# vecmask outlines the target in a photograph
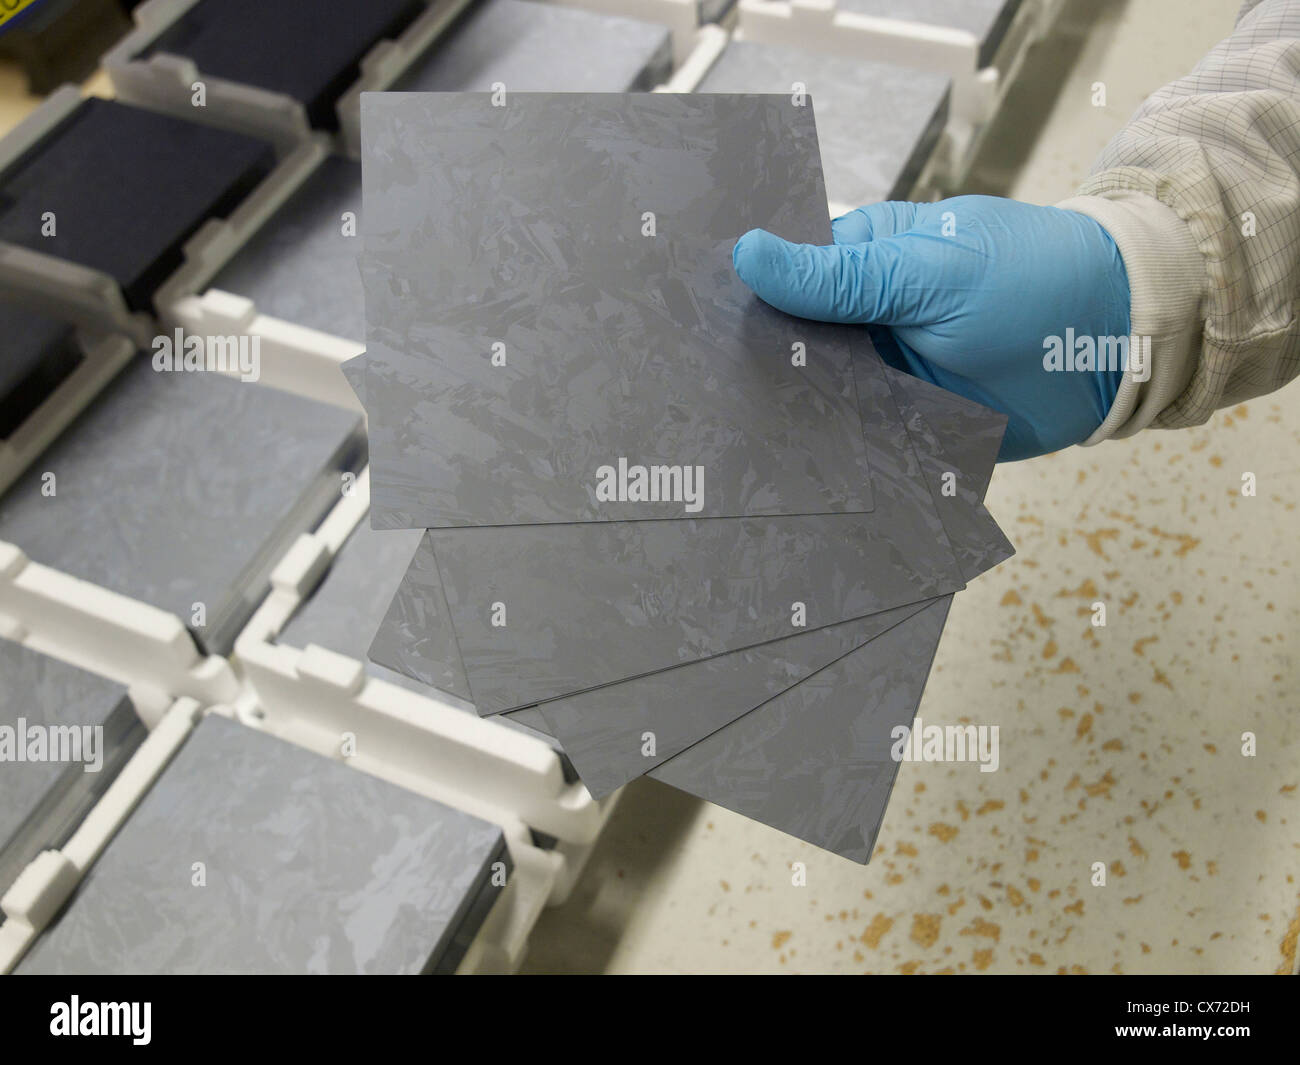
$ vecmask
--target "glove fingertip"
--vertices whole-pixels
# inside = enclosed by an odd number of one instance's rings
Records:
[[[840,245],[860,244],[871,240],[873,235],[870,219],[864,208],[858,208],[846,214],[833,219],[831,223],[832,237],[835,244]]]
[[[785,241],[765,230],[753,229],[744,234],[735,244],[732,257],[734,269],[739,277],[751,288],[757,291],[771,278],[782,258]]]

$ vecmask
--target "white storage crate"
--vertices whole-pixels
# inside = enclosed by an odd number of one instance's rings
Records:
[[[5,919],[0,926],[0,974],[10,973],[30,946],[75,891],[87,869],[93,864],[192,730],[202,711],[199,702],[185,697],[172,704],[72,836],[60,849],[43,851],[25,869],[0,900],[0,907]]]
[[[32,308],[75,323],[93,331],[122,333],[142,348],[148,348],[159,330],[151,314],[129,308],[118,282],[104,272],[52,255],[0,240],[0,286],[16,294]],[[154,291],[154,308],[173,305],[181,296],[201,290],[272,212],[291,195],[328,153],[328,138],[314,133],[279,152],[276,166],[226,218],[209,218],[182,246],[183,263]],[[83,98],[74,86],[60,88],[0,142],[0,172],[19,159],[78,108]]]
[[[6,439],[0,440],[0,495],[4,492],[65,427],[86,407],[107,383],[135,353],[135,345],[119,335],[79,333],[76,341],[84,355],[83,361],[42,401]]]
[[[301,536],[272,573],[272,590],[235,644],[235,662],[248,686],[238,705],[242,717],[287,740],[332,757],[341,757],[342,736],[355,736],[356,753],[346,759],[350,765],[507,828],[519,824],[558,841],[557,849],[546,851],[557,875],[547,900],[554,905],[566,899],[607,817],[614,798],[594,801],[584,786],[567,778],[558,752],[543,740],[443,702],[433,694],[421,694],[369,675],[364,662],[315,645],[299,648],[275,642],[277,635],[302,603],[307,600],[356,525],[367,518],[368,470],[314,533]]]
[[[701,10],[699,0],[548,0],[554,2],[595,12],[626,17],[659,24],[668,28],[672,34],[675,64],[679,66],[685,62],[697,44],[697,32],[701,23]]]
[[[949,185],[959,180],[976,149],[978,135],[995,115],[1030,46],[1047,33],[1064,0],[1022,0],[988,64],[981,64],[981,42],[969,31],[926,22],[869,16],[839,7],[835,0],[739,0],[736,34],[738,38],[890,63],[945,74],[954,80],[949,127],[934,166],[923,178],[922,185]]]
[[[175,615],[33,562],[14,544],[0,541],[0,629],[5,636],[38,651],[126,684],[139,705],[155,705],[172,697],[187,696],[208,703],[234,699],[239,691],[238,681],[228,659],[201,654],[184,624]]]
[[[313,135],[303,104],[287,95],[205,74],[188,58],[161,53],[143,55],[163,33],[195,6],[198,0],[148,0],[135,9],[136,28],[104,56],[103,64],[120,99],[185,117],[194,115],[192,100],[196,83],[203,82],[208,120],[226,128],[262,136],[285,148]],[[427,0],[426,9],[393,40],[379,40],[360,61],[361,76],[339,98],[334,106],[339,118],[338,148],[355,157],[360,147],[355,138],[357,123],[349,117],[359,109],[360,92],[383,90],[468,7],[470,0]]]
[[[259,337],[262,373],[261,383],[353,410],[362,409],[339,370],[340,364],[360,354],[365,348],[359,337],[345,337],[268,313],[248,296],[222,289],[218,284],[201,292],[194,287],[158,307],[160,320],[167,329],[179,327],[194,335],[246,335]],[[728,34],[716,25],[697,26],[692,22],[684,39],[688,44],[686,55],[668,82],[656,91],[691,92],[727,42]],[[650,19],[649,15],[618,4],[591,4],[590,10]],[[680,13],[681,5],[670,1],[665,8]]]
[[[0,974],[11,972],[79,886],[85,874],[108,845],[193,730],[204,711],[193,699],[181,699],[172,704],[103,796],[62,848],[42,852],[25,868],[0,901]],[[494,901],[457,969],[459,973],[508,972],[516,970],[526,951],[528,936],[563,871],[564,857],[536,846],[522,822],[510,821],[501,825],[514,867],[507,882]],[[210,712],[235,717],[238,712],[228,706],[215,706]]]

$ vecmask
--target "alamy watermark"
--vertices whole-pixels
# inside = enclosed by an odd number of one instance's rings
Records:
[[[630,464],[626,457],[620,457],[615,465],[601,465],[596,471],[595,499],[599,502],[671,502],[682,503],[686,512],[697,513],[703,508],[704,466],[658,465],[649,466]]]
[[[1072,327],[1067,329],[1064,336],[1050,335],[1044,338],[1043,369],[1049,372],[1093,372],[1102,370],[1127,372],[1137,382],[1149,381],[1151,374],[1151,336],[1107,336],[1077,335]]]
[[[50,1035],[80,1037],[91,1036],[129,1037],[134,1045],[148,1045],[151,1041],[151,1002],[114,1002],[82,1001],[78,995],[72,995],[69,1001],[56,1001],[50,1005]]]
[[[1000,764],[999,725],[925,725],[921,718],[917,716],[912,727],[901,725],[890,730],[892,739],[891,756],[895,762],[977,762],[982,773],[996,772]]]
[[[0,763],[69,763],[82,762],[85,773],[98,772],[102,768],[104,751],[102,725],[53,725],[29,724],[25,717],[18,717],[16,724],[0,726]]]
[[[172,335],[160,334],[152,342],[154,372],[216,372],[238,377],[245,382],[256,382],[260,377],[260,335],[207,335],[187,334],[178,326]]]

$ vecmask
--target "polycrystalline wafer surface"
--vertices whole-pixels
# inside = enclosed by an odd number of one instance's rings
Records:
[[[812,108],[794,106],[788,96],[508,93],[499,107],[491,94],[385,94],[362,96],[368,399],[372,461],[372,523],[377,527],[437,527],[867,511],[873,505],[847,341],[834,327],[785,317],[756,298],[734,273],[730,255],[736,238],[757,225],[798,241],[830,242],[829,220],[808,206],[825,204]],[[699,499],[601,498],[601,469],[629,465],[703,471]]]
[[[34,732],[54,727],[102,726],[127,693],[123,686],[0,637],[0,726],[15,730],[16,743],[21,720],[25,728]],[[19,761],[15,751],[0,762],[0,847],[6,843],[51,786],[70,766],[57,760]],[[92,754],[78,743],[78,750]],[[8,885],[0,883],[0,895]]]
[[[671,41],[666,26],[557,4],[537,3],[533,0],[482,0],[468,10],[438,44],[413,64],[392,87],[394,91],[438,92],[465,91],[490,92],[496,82],[503,83],[509,91],[582,92],[617,92],[648,91],[671,73]]]
[[[666,761],[723,726],[925,607],[919,604],[750,648],[543,704],[543,714],[594,794],[603,794]],[[979,502],[995,461],[1006,418],[918,380],[885,368],[892,392],[909,415],[909,434],[920,440],[920,472],[971,580],[1010,554],[1009,544]],[[428,663],[441,662],[452,676],[462,677],[445,614],[423,612],[404,618],[406,647],[417,635]],[[430,557],[411,569],[423,579],[429,596],[418,602],[418,610],[443,603],[436,566]],[[923,681],[928,664],[926,639],[910,642],[920,676],[899,679],[910,688]],[[950,472],[956,475],[959,494],[954,498],[942,492],[943,476]],[[929,620],[902,622],[923,638],[934,628]],[[647,728],[655,733],[655,753],[646,755],[642,739]],[[923,404],[931,423],[911,415]],[[710,788],[704,768],[696,788]],[[966,513],[973,507],[983,518]]]
[[[873,471],[876,506],[872,513],[666,522],[628,522],[429,531],[411,565],[437,577],[405,579],[379,633],[409,617],[437,615],[437,597],[444,594],[472,699],[482,715],[561,696],[955,591],[964,583],[875,352],[862,332],[855,357],[858,397]],[[418,653],[409,653],[403,662],[382,661],[434,684],[447,665],[443,659],[420,666]],[[803,603],[801,627],[793,606]]]
[[[563,747],[590,793],[599,798],[655,768],[845,655],[912,617],[934,600],[927,600],[681,666],[542,704],[539,712]]]
[[[911,726],[952,598],[946,595],[917,614],[650,772],[654,778],[858,862],[868,861],[899,768],[891,753],[897,726]]]
[[[370,642],[407,568],[421,535],[417,530],[374,531],[363,521],[352,533],[335,556],[325,577],[283,627],[276,643],[302,649],[312,644],[365,663]],[[460,668],[453,634],[434,617],[420,616],[412,618],[403,634],[413,641],[444,640],[442,647],[425,651],[432,660],[444,660],[448,667],[435,692],[430,685],[375,662],[367,662],[367,672],[375,678],[441,702],[468,713],[475,712],[466,701],[469,693]],[[558,747],[554,738],[527,725],[527,715],[508,718],[508,724]]]
[[[891,751],[898,727],[912,724],[953,596],[944,596],[903,622],[652,770],[655,778],[860,863],[869,860],[899,767]],[[1007,557],[1010,546],[992,521],[949,521],[983,494],[997,458],[1006,418],[904,374],[889,372],[890,385],[903,407],[925,412],[927,439],[918,449],[932,490],[939,497],[939,477],[948,470],[958,474],[959,496],[942,496],[941,513],[970,578]]]
[[[212,281],[212,287],[252,299],[259,312],[358,342],[364,337],[364,297],[356,262],[360,250],[361,170],[358,162],[331,155],[253,236]]]
[[[907,624],[930,600],[779,640],[543,704],[540,711],[593,795],[601,796],[644,773],[897,624]],[[892,392],[906,415],[925,478],[967,581],[1009,557],[1011,547],[980,501],[994,465],[1006,418],[907,375],[888,370]],[[944,477],[955,476],[960,493],[952,496],[944,491]],[[644,740],[648,732],[655,737],[652,751]],[[918,411],[922,402],[929,414],[928,421]],[[913,626],[924,631],[928,623],[919,620]]]
[[[960,570],[968,581],[1010,557],[1015,550],[982,502],[1006,427],[1006,417],[902,372],[886,368],[918,455]]]
[[[150,357],[139,354],[0,499],[0,538],[14,543],[36,561],[176,614],[216,653],[224,653],[226,634],[213,634],[218,616],[240,596],[251,595],[242,612],[250,613],[261,591],[248,585],[256,571],[270,566],[261,551],[291,524],[309,524],[337,500],[337,487],[325,493],[322,483],[358,461],[360,416],[264,386],[206,372],[154,372]],[[209,624],[194,622],[196,604],[202,604]],[[314,499],[318,514],[300,513]]]
[[[503,857],[501,828],[222,717],[206,716],[88,873],[71,906],[36,943],[18,970],[24,973],[418,973],[438,961],[472,910],[490,864]],[[203,862],[204,885],[194,885],[195,862]]]
[[[466,11],[435,47],[421,56],[393,87],[401,91],[488,91],[498,81],[516,90],[573,91],[629,91],[654,87],[662,53],[667,58],[669,35],[665,27],[532,0],[485,0]],[[364,297],[356,260],[361,247],[361,165],[353,160],[331,155],[320,166],[214,279],[213,287],[251,298],[260,312],[359,342],[365,337]]]
[[[1023,0],[840,0],[840,9],[849,12],[883,18],[898,19],[941,27],[963,30],[974,35],[979,48],[978,66],[986,66],[991,60]]]
[[[947,76],[854,57],[829,55],[765,42],[730,40],[695,91],[700,92],[791,92],[796,85],[806,92],[816,109],[820,149],[828,197],[832,202],[853,207],[887,199],[904,199],[940,137],[947,114],[950,81]],[[864,125],[869,114],[869,133]]]

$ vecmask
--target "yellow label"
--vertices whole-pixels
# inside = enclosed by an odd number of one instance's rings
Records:
[[[0,26],[2,26],[16,15],[34,4],[38,0],[0,0]]]

